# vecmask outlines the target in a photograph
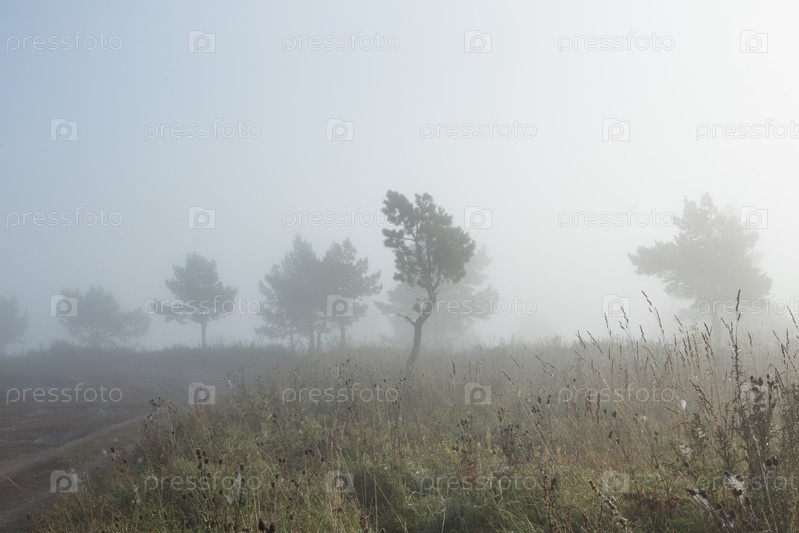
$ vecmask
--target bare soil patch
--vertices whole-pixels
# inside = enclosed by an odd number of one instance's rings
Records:
[[[178,352],[166,354],[128,354],[120,358],[84,358],[80,360],[52,358],[0,358],[0,531],[17,531],[24,526],[28,515],[33,516],[58,495],[51,491],[51,474],[54,470],[75,471],[80,479],[112,464],[109,452],[113,446],[129,461],[139,436],[140,423],[150,411],[150,400],[160,397],[179,406],[188,406],[188,387],[191,382],[217,386],[218,400],[223,396],[229,371],[264,372],[266,367],[265,359],[249,356],[241,359],[215,358],[206,352],[201,354]]]

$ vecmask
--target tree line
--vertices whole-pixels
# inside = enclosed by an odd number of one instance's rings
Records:
[[[491,262],[487,255],[463,229],[454,225],[452,217],[427,194],[415,194],[413,201],[395,191],[388,191],[382,209],[390,226],[382,230],[384,246],[393,252],[395,287],[387,292],[388,302],[377,302],[377,308],[392,319],[395,327],[405,323],[413,337],[407,365],[415,364],[421,347],[424,325],[435,315],[439,333],[462,335],[475,320],[489,318],[488,314],[438,312],[441,295],[451,301],[487,299],[495,294],[482,270]],[[308,352],[321,348],[323,336],[336,333],[340,347],[345,347],[348,329],[366,314],[366,298],[381,293],[380,272],[370,272],[368,258],[360,257],[349,239],[331,245],[320,258],[307,241],[297,234],[288,253],[258,283],[263,298],[258,313],[264,324],[255,331],[270,339],[287,343],[293,352],[302,345]],[[642,246],[628,256],[638,274],[658,277],[669,295],[689,301],[694,309],[702,301],[728,299],[741,290],[751,299],[763,298],[771,288],[771,279],[759,269],[754,249],[758,235],[733,213],[719,210],[707,193],[697,202],[684,199],[683,216],[675,217],[676,237],[671,241]],[[173,266],[174,277],[164,282],[174,298],[167,300],[152,300],[147,310],[122,310],[112,294],[99,286],[85,291],[62,289],[63,302],[54,302],[52,311],[71,336],[88,347],[111,347],[140,337],[148,331],[150,313],[181,324],[193,323],[200,326],[200,343],[205,349],[208,324],[230,314],[229,306],[239,291],[220,282],[215,262],[194,252],[186,256],[185,264]],[[10,344],[20,341],[29,322],[14,297],[0,297],[0,354]],[[714,309],[714,328],[721,311]]]

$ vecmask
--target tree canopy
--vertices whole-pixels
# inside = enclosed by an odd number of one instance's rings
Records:
[[[75,312],[68,315],[59,316],[59,321],[67,329],[68,333],[80,343],[93,348],[111,348],[143,335],[149,330],[149,320],[142,310],[121,311],[119,304],[112,294],[100,286],[93,286],[83,295],[80,290],[62,289],[61,294],[67,298],[74,298],[77,303]]]
[[[327,251],[322,260],[322,278],[327,292],[326,309],[326,316],[339,327],[339,348],[344,348],[346,340],[346,329],[366,313],[366,305],[360,301],[363,297],[379,293],[382,289],[380,282],[380,271],[369,274],[369,262],[367,258],[357,258],[357,251],[348,238],[341,243],[333,243]]]
[[[321,335],[327,331],[328,321],[339,327],[339,346],[344,347],[347,328],[364,315],[367,306],[361,301],[363,297],[380,292],[379,272],[370,274],[368,258],[357,259],[357,251],[348,239],[341,243],[333,243],[322,259],[317,256],[310,244],[297,235],[292,244],[292,248],[279,264],[275,264],[260,285],[260,290],[265,299],[261,314],[264,324],[257,332],[271,338],[288,339],[292,351],[296,348],[299,337],[307,338],[309,352],[321,343]]]
[[[201,325],[201,346],[206,348],[206,332],[209,321],[217,320],[231,313],[235,308],[234,299],[239,291],[235,288],[226,286],[219,281],[216,263],[196,253],[187,255],[185,266],[174,265],[174,278],[164,282],[175,298],[170,301],[162,301],[158,311],[169,321],[174,320],[181,324],[193,322]]]
[[[713,303],[714,314],[718,317],[720,310],[718,303],[735,299],[739,289],[748,300],[756,300],[765,297],[771,288],[771,279],[757,267],[757,257],[754,250],[758,235],[756,231],[746,228],[736,213],[720,212],[713,202],[709,194],[705,193],[699,203],[685,199],[683,215],[674,219],[678,233],[672,242],[659,241],[650,247],[640,246],[635,253],[628,254],[638,274],[653,276],[662,279],[667,293],[678,298],[691,301],[695,307],[701,300]]]

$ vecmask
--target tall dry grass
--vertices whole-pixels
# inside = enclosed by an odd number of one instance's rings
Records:
[[[723,334],[712,337],[706,328],[680,324],[668,338],[655,308],[649,307],[654,321],[661,326],[659,338],[649,339],[624,318],[600,337],[585,332],[571,342],[520,343],[425,354],[411,376],[404,373],[404,354],[381,347],[360,347],[348,353],[331,352],[264,367],[259,375],[229,374],[231,388],[215,405],[177,406],[153,399],[151,415],[141,425],[141,441],[133,455],[116,457],[102,474],[87,473],[77,493],[61,495],[54,507],[31,524],[34,531],[772,531],[799,531],[799,390],[796,371],[798,328],[766,338],[747,333],[740,319],[724,324]]]

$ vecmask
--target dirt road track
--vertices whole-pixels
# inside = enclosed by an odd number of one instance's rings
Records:
[[[0,532],[18,531],[27,523],[26,515],[36,515],[59,495],[50,493],[50,476],[53,470],[75,470],[78,475],[111,465],[111,459],[102,452],[112,447],[131,452],[139,439],[139,424],[151,411],[150,399],[160,398],[179,407],[188,407],[190,383],[201,383],[216,386],[221,400],[229,371],[233,369],[245,376],[263,372],[278,359],[259,349],[226,350],[223,357],[210,349],[127,355],[101,354],[91,357],[73,353],[44,358],[0,358]],[[76,400],[68,402],[53,401],[48,394],[23,396],[20,391],[38,388],[48,391],[52,387],[73,394]],[[111,401],[99,401],[92,395],[78,397],[76,390],[102,390],[117,392]],[[125,453],[129,461],[133,454]]]
[[[76,472],[83,472],[105,467],[110,465],[110,459],[101,452],[113,446],[125,451],[128,456],[136,445],[138,424],[143,415],[119,422],[94,428],[90,433],[82,437],[70,440],[54,449],[25,454],[0,462],[0,501],[3,505],[0,509],[0,532],[15,532],[23,529],[27,521],[27,516],[36,514],[59,495],[50,492],[50,475],[53,470],[74,468]]]

